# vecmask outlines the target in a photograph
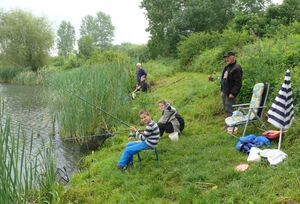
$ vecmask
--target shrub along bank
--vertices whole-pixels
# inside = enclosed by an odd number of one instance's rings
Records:
[[[230,49],[226,43],[219,43],[219,45],[211,49],[206,49],[197,55],[193,56],[192,62],[188,65],[181,66],[181,70],[193,71],[215,75],[216,80],[220,76],[219,72],[221,72],[224,66],[223,55],[226,50],[232,50],[236,53],[238,62],[242,65],[243,71],[243,85],[241,94],[239,98],[240,102],[247,102],[251,96],[252,90],[247,87],[253,87],[255,83],[262,82],[267,82],[271,84],[271,89],[270,93],[273,99],[281,85],[286,70],[290,68],[292,79],[294,96],[295,100],[295,104],[298,104],[299,99],[300,83],[298,83],[300,74],[300,42],[299,44],[300,38],[299,31],[292,31],[296,33],[294,34],[285,35],[282,30],[280,33],[271,38],[257,39],[252,43],[245,43],[247,38],[243,34],[236,35],[233,33],[226,35],[229,42],[235,41]],[[192,44],[187,40],[187,45]],[[295,23],[295,29],[299,24]],[[285,29],[291,29],[291,26]],[[184,41],[181,45],[185,45]],[[249,35],[248,39],[252,38]],[[182,49],[182,52],[187,52]],[[226,31],[222,34],[225,35]],[[192,49],[193,47],[188,48]]]

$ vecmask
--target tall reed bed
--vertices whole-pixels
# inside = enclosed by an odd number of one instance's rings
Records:
[[[96,65],[83,67],[67,71],[52,74],[46,81],[46,82],[52,91],[51,98],[51,106],[53,113],[57,116],[60,127],[60,135],[66,137],[81,138],[84,136],[89,136],[95,134],[100,133],[105,129],[110,129],[121,123],[109,116],[99,109],[101,109],[110,114],[122,120],[127,121],[130,110],[130,102],[128,94],[130,90],[130,81],[128,73],[128,69],[129,65],[109,64],[105,65]]]
[[[26,70],[25,68],[17,67],[0,67],[0,82],[2,82],[6,83],[10,82],[20,73],[25,70]]]
[[[16,131],[11,129],[10,120],[8,119],[4,121],[2,117],[3,115],[3,105],[1,105],[0,122],[0,202],[3,203],[52,203],[56,201],[58,197],[57,191],[58,185],[55,180],[55,166],[53,158],[54,158],[50,147],[47,148],[38,152],[33,152],[33,138],[25,139],[27,138],[20,128]]]

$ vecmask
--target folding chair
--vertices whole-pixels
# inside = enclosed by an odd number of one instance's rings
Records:
[[[142,151],[146,151],[150,150],[154,151],[155,155],[155,160],[157,161],[157,165],[159,168],[159,164],[160,160],[157,148],[149,148],[151,149],[144,150]],[[139,162],[139,166],[141,167],[141,163],[142,159],[140,154],[142,152],[137,153],[138,160]]]
[[[232,127],[232,134],[237,126],[245,125],[244,128],[242,137],[243,136],[245,135],[248,124],[254,122],[258,122],[261,124],[258,128],[263,130],[267,129],[265,125],[262,120],[263,113],[263,109],[267,106],[265,106],[269,90],[269,84],[267,83],[258,83],[254,85],[252,97],[250,103],[233,105],[233,107],[238,108],[237,111],[234,111],[232,116],[225,118],[225,122],[228,127]]]

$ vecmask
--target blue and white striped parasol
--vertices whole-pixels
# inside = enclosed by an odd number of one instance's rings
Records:
[[[291,79],[290,72],[291,71],[287,70],[285,76],[284,81],[274,101],[273,102],[271,107],[267,114],[268,114],[268,122],[270,123],[281,130],[278,149],[280,149],[282,133],[282,131],[287,130],[291,125],[294,119],[293,101],[291,83]]]

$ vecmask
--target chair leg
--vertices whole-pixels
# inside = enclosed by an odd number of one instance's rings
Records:
[[[156,148],[154,150],[155,152],[157,163],[158,168],[160,165],[160,161],[158,153],[158,150]]]
[[[257,113],[254,112],[255,116],[260,123],[260,127],[257,128],[262,130],[265,131],[267,130],[267,128],[263,121],[257,114]]]
[[[153,149],[156,157],[155,160],[157,161],[157,165],[159,168],[160,164],[160,160],[158,150],[155,148]],[[139,167],[141,167],[141,163],[142,159],[140,153],[141,152],[137,153],[138,160],[139,164]]]
[[[249,121],[251,113],[251,108],[248,113],[248,117],[244,128],[242,136],[244,136],[246,132],[246,131]]]

